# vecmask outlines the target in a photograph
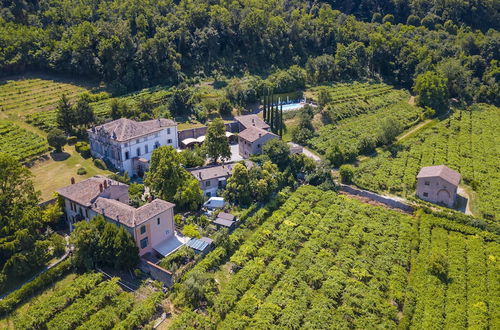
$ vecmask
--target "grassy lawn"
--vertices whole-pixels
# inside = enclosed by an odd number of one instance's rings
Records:
[[[17,308],[15,312],[8,316],[4,318],[0,318],[0,329],[14,329],[13,319],[12,321],[13,315],[11,315],[15,313],[18,314],[23,314],[30,306],[34,300],[32,299],[38,299],[39,297],[43,297],[49,295],[54,291],[60,289],[58,288],[64,287],[70,284],[78,276],[75,274],[70,274],[63,278],[62,280],[58,281],[52,286],[48,288],[39,295],[28,301]]]
[[[46,160],[41,161],[37,163],[30,169],[34,176],[33,178],[36,189],[42,191],[41,199],[44,201],[51,198],[55,190],[70,184],[71,177],[74,177],[77,182],[92,176],[99,174],[107,175],[112,173],[109,171],[98,169],[93,163],[91,158],[87,159],[82,158],[80,154],[75,151],[74,146],[65,146],[63,157],[61,155],[53,156]],[[83,175],[77,175],[77,169],[83,167],[87,170],[87,174]]]

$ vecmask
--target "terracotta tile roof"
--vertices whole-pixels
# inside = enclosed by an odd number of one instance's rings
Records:
[[[128,191],[128,185],[120,183],[102,176],[95,176],[90,178],[60,189],[57,192],[62,196],[84,206],[89,207],[96,212],[125,225],[132,228],[175,206],[174,204],[160,199],[156,199],[136,209],[128,204],[106,197],[113,195],[111,190],[120,190],[124,189]],[[104,180],[109,188],[100,191],[100,185],[102,184],[104,189]]]
[[[440,177],[448,182],[457,186],[460,182],[462,176],[457,172],[444,165],[433,166],[423,167],[418,174],[417,177],[418,178]]]
[[[154,217],[174,207],[175,205],[160,199],[156,199],[138,208],[137,209],[129,205],[116,200],[98,197],[92,205],[92,209],[96,212],[127,226],[133,228]]]
[[[188,171],[200,181],[230,176],[234,167],[235,163],[230,163],[228,164],[213,166],[204,167],[200,168],[188,169]],[[247,168],[253,167],[253,163],[250,161],[245,161]]]
[[[270,126],[255,114],[249,114],[251,115],[236,116],[235,119],[237,121],[243,126],[246,128],[253,127],[261,128],[262,129],[266,130],[270,128]]]
[[[260,138],[267,135],[271,135],[275,137],[279,136],[275,134],[256,127],[250,127],[246,129],[239,133],[239,137],[249,142],[254,142],[258,140]]]
[[[101,194],[100,185],[104,186],[106,181],[107,186],[120,186],[124,187],[128,190],[128,186],[114,180],[109,179],[104,176],[97,175],[84,180],[79,182],[59,189],[57,192],[60,195],[84,206],[90,206],[93,200]]]
[[[168,119],[164,119],[164,118],[139,122],[125,118],[121,118],[92,128],[88,131],[95,133],[106,134],[116,141],[123,142],[159,131],[160,131],[168,127],[172,127],[178,125],[175,121]]]

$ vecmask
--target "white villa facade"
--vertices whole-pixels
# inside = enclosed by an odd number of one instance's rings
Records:
[[[124,118],[122,118],[92,128],[88,130],[89,140],[91,153],[93,157],[102,159],[111,163],[117,169],[121,172],[128,172],[130,176],[137,175],[141,176],[148,169],[152,151],[160,146],[168,145],[178,149],[178,144],[177,123],[169,119],[159,119],[140,122]]]

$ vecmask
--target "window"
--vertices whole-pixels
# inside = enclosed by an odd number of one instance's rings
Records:
[[[172,139],[168,139],[167,142],[167,143],[171,144],[172,143]]]
[[[88,211],[88,209],[85,209],[86,218],[90,217],[89,216]]]
[[[430,186],[430,182],[429,181],[425,181],[424,184],[428,186],[429,184]]]
[[[144,234],[146,231],[146,227],[145,226],[141,226],[140,231],[141,234]]]
[[[140,242],[141,249],[143,249],[147,247],[148,245],[148,239],[147,237],[143,239]]]
[[[157,149],[160,145],[158,141],[156,141],[154,145],[154,149]]]
[[[127,147],[128,147],[128,143],[125,143],[124,146]]]
[[[140,139],[136,139],[136,142],[137,144],[140,143]]]
[[[428,197],[428,193],[426,192],[424,192],[423,195],[424,197]]]
[[[125,153],[125,159],[128,160],[129,158],[129,153],[127,150]]]
[[[157,218],[157,225],[160,225],[160,218]]]
[[[166,235],[169,235],[170,234],[170,230],[166,230]]]
[[[154,137],[155,136],[156,139],[159,135],[158,133],[155,133]]]
[[[206,187],[209,187],[211,185],[211,181],[206,181],[205,184]]]
[[[148,153],[148,145],[145,145],[145,153]]]
[[[260,148],[261,148],[261,144],[258,144],[257,147]]]
[[[169,128],[167,128],[167,134],[171,134],[171,129]]]
[[[136,149],[136,153],[138,157],[139,156],[141,155],[140,148],[140,147]]]
[[[211,192],[208,192],[207,191],[206,196],[210,198],[211,196]],[[209,203],[210,203],[210,202],[209,201]]]

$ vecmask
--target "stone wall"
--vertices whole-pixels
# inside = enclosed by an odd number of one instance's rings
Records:
[[[340,190],[350,194],[368,198],[377,202],[379,202],[393,208],[397,208],[409,213],[413,212],[414,208],[410,205],[402,201],[397,200],[389,197],[380,195],[376,193],[356,188],[344,184],[340,184]]]

